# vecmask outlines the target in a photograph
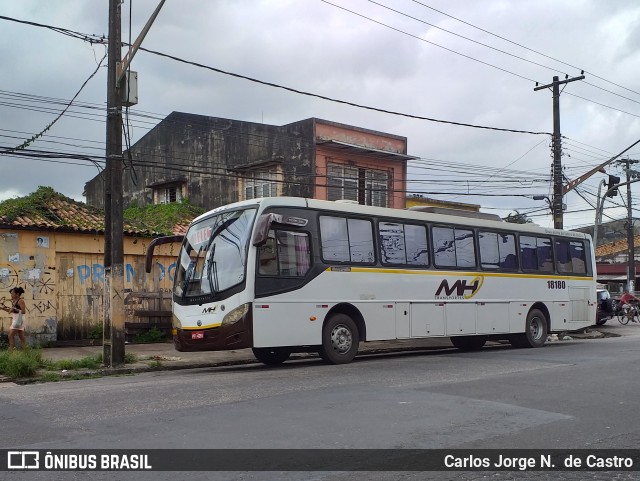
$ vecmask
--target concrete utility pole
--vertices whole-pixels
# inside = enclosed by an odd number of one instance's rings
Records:
[[[103,361],[105,366],[116,366],[124,364],[125,351],[124,326],[124,305],[123,301],[124,287],[123,209],[123,194],[122,109],[120,83],[117,79],[118,64],[121,57],[121,0],[109,0],[108,68],[107,79],[106,167],[105,192],[105,245],[104,262],[105,272],[103,350]]]
[[[103,358],[105,366],[116,366],[124,364],[125,351],[124,280],[124,262],[123,181],[124,159],[122,149],[122,120],[123,90],[127,91],[126,106],[133,105],[135,102],[129,98],[131,83],[124,88],[125,72],[166,0],[161,1],[146,24],[144,28],[121,62],[121,0],[109,0],[108,72],[107,77],[107,122],[106,133],[105,206],[104,299]]]
[[[552,87],[553,91],[553,120],[554,128],[552,145],[553,149],[553,177],[554,193],[552,203],[552,210],[554,222],[554,228],[559,229],[563,229],[563,182],[561,160],[561,144],[560,119],[560,106],[559,102],[560,96],[559,85],[571,82],[584,79],[584,75],[560,81],[558,76],[553,76],[553,83],[542,86],[535,87],[534,91]]]
[[[632,160],[627,158],[617,161],[622,164],[625,164],[626,168],[627,196],[627,232],[628,254],[627,285],[630,292],[635,290],[635,277],[636,272],[635,267],[635,251],[634,240],[635,236],[632,211],[631,186],[630,188],[631,176],[630,165],[633,164],[638,163],[638,160]]]

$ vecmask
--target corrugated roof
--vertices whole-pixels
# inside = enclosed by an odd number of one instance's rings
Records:
[[[48,187],[40,187],[37,191],[25,197],[10,199],[0,202],[0,228],[36,229],[41,230],[63,231],[67,232],[72,231],[87,233],[104,233],[104,215],[103,211],[67,197]],[[124,222],[124,233],[130,235],[155,236],[169,234],[184,234],[191,219],[184,219],[173,227],[172,232],[156,232],[151,229],[129,222]]]

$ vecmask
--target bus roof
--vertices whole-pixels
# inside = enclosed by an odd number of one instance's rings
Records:
[[[331,201],[294,197],[266,197],[242,201],[218,207],[196,218],[191,222],[196,222],[218,212],[245,207],[260,207],[264,209],[271,206],[309,208],[320,210],[374,216],[447,224],[456,224],[474,227],[485,227],[495,229],[522,232],[529,232],[533,234],[563,235],[578,238],[591,238],[590,234],[572,231],[567,231],[542,227],[535,224],[519,224],[481,218],[469,217],[467,212],[455,216],[449,208],[447,213],[423,212],[416,210],[401,209],[367,206],[349,202]]]

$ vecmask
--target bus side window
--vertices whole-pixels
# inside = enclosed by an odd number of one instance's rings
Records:
[[[570,241],[570,249],[572,261],[573,273],[580,274],[587,274],[586,251],[583,242],[579,241]]]
[[[259,248],[258,257],[258,275],[269,276],[298,277],[304,276],[310,268],[311,262],[309,236],[306,232],[295,232],[279,230],[275,232],[271,230],[265,243]]]

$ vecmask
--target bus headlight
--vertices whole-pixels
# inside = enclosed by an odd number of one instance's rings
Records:
[[[222,326],[226,326],[234,324],[240,320],[248,312],[250,307],[250,303],[246,303],[234,309],[225,315],[222,321]]]

